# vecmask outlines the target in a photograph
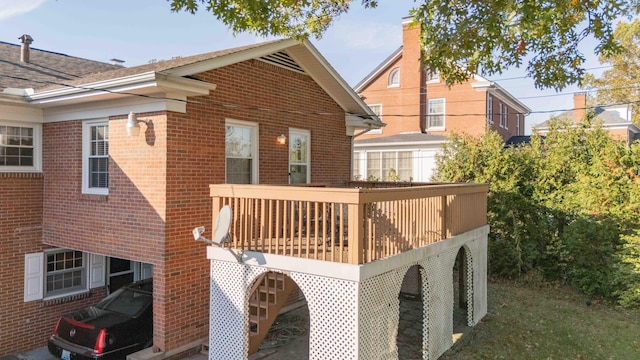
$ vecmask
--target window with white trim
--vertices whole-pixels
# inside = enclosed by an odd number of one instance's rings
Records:
[[[13,172],[40,171],[41,137],[41,125],[0,122],[0,172]]]
[[[499,105],[499,125],[502,129],[504,127],[503,120],[503,106],[501,102]]]
[[[257,157],[258,141],[258,125],[255,123],[228,119],[225,126],[226,130],[225,137],[225,165],[226,183],[235,184],[254,184],[258,183]]]
[[[383,181],[411,181],[413,174],[412,170],[413,160],[413,153],[410,151],[368,151],[366,164],[367,168],[367,180],[374,181],[378,180]]]
[[[289,136],[289,166],[290,184],[306,184],[310,183],[310,133],[308,130],[290,129]]]
[[[508,113],[508,108],[505,104],[504,107],[503,111],[503,116],[504,128],[507,129],[508,129],[508,117],[509,111]]]
[[[353,153],[352,166],[353,170],[352,175],[353,173],[352,179],[356,181],[360,180],[364,180],[362,175],[361,172],[361,166],[360,164],[361,152],[355,151]]]
[[[491,95],[488,95],[487,106],[487,120],[489,124],[493,124],[494,123],[493,118],[493,99]]]
[[[376,116],[382,120],[382,104],[368,104],[369,107]],[[383,133],[382,128],[377,128],[379,129],[373,129],[367,132],[367,134],[381,134]]]
[[[433,130],[445,130],[445,98],[439,98],[437,99],[428,99],[428,129]]]
[[[388,79],[388,87],[399,87],[400,77],[400,69],[398,68],[394,68],[390,73]]]
[[[83,193],[89,194],[108,195],[109,191],[109,128],[107,119],[97,121],[85,121],[83,124],[83,177],[82,181],[83,189]]]
[[[516,114],[516,135],[521,135],[521,123],[520,125],[521,119],[521,114],[517,113],[519,114]]]
[[[92,288],[105,286],[105,257],[101,255],[91,254],[75,250],[58,248],[38,253],[25,254],[24,289],[24,302],[36,300],[56,298],[85,292]]]
[[[437,71],[429,71],[427,75],[427,83],[439,83],[440,81],[440,73]]]

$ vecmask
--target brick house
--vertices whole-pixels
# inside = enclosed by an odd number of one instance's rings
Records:
[[[419,181],[429,181],[435,165],[435,155],[450,133],[467,133],[473,135],[482,135],[489,129],[495,130],[507,141],[514,136],[524,135],[524,118],[531,110],[500,86],[478,75],[471,76],[467,82],[449,87],[442,81],[437,73],[430,72],[420,65],[420,28],[411,24],[413,18],[403,18],[403,44],[353,88],[387,126],[383,128],[364,133],[354,141],[354,175],[364,179],[371,178],[383,180]]]
[[[362,129],[381,127],[380,121],[310,43],[290,40],[275,41],[127,68],[30,48],[31,37],[22,36],[22,47],[0,42],[0,89],[0,215],[0,254],[4,255],[0,268],[0,356],[44,345],[59,315],[95,302],[126,282],[151,276],[154,281],[154,352],[174,354],[200,343],[209,333],[209,263],[204,245],[194,242],[190,229],[213,219],[208,185],[228,183],[286,184],[291,183],[340,183],[349,179],[353,134]],[[329,148],[333,156],[324,156]]]
[[[602,128],[610,133],[612,137],[630,144],[634,141],[640,139],[640,128],[632,122],[631,107],[627,104],[608,106],[597,106],[591,107],[587,106],[587,94],[582,93],[575,93],[573,100],[574,101],[573,110],[564,112],[556,116],[555,119],[571,121],[575,124],[582,122],[590,111],[592,113],[594,122],[600,122]],[[549,130],[549,121],[545,121],[534,126],[534,131],[543,136],[547,134]]]

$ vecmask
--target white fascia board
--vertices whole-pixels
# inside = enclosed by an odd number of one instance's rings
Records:
[[[297,62],[332,99],[348,113],[355,114],[362,113],[370,116],[372,120],[379,122],[379,126],[384,126],[374,113],[358,95],[310,42],[304,41],[300,46],[306,50],[313,60],[315,60],[315,64],[305,60],[300,54],[293,51],[288,52],[291,57]]]
[[[10,104],[6,104],[0,101],[0,120],[14,121],[19,122],[39,123],[43,123],[43,110],[35,107],[24,106],[24,102],[18,105]]]
[[[353,90],[359,94],[363,89],[363,88],[367,86],[376,78],[382,73],[387,70],[390,65],[398,60],[402,55],[402,49],[395,54],[395,55],[390,57],[384,62],[379,65],[376,71],[370,74],[367,78],[362,80],[359,85]]]
[[[39,92],[37,92],[28,97],[32,104],[45,104],[51,102],[67,100],[113,92],[132,90],[156,85],[156,72],[150,72],[119,78],[67,87]]]
[[[168,92],[182,93],[187,96],[196,96],[209,95],[209,92],[216,89],[218,85],[198,80],[192,79],[161,73],[157,73],[156,76],[157,86],[158,86],[164,89]]]
[[[380,121],[373,113],[370,118],[363,118],[359,116],[347,113],[345,116],[345,122],[346,126],[355,128],[372,129],[377,129],[381,128],[386,125]]]
[[[116,115],[125,115],[132,111],[138,113],[168,111],[186,113],[186,97],[178,98],[178,94],[162,93],[156,93],[157,97],[170,97],[176,100],[169,100],[162,98],[147,98],[130,96],[106,100],[64,105],[44,109],[44,122],[53,122],[74,120],[87,119],[107,118]]]
[[[286,39],[274,42],[253,48],[239,51],[215,57],[209,60],[205,60],[171,69],[165,71],[165,73],[175,76],[186,76],[200,73],[252,59],[268,55],[285,49],[294,45],[298,45],[299,41],[292,39]]]

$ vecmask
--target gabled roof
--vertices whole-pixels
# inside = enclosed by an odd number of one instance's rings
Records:
[[[355,92],[360,92],[363,88],[379,76],[383,72],[392,64],[396,62],[401,56],[403,47],[401,46],[384,60],[375,68],[360,81],[354,88]]]
[[[128,68],[119,67],[105,72],[89,74],[83,77],[56,82],[45,87],[36,89],[35,93],[29,95],[28,99],[33,103],[42,106],[51,106],[55,104],[66,104],[93,99],[105,99],[135,93],[144,94],[158,88],[190,89],[192,95],[200,95],[199,90],[207,94],[211,84],[192,79],[191,75],[254,59],[267,62],[311,77],[347,114],[347,125],[357,127],[370,127],[377,128],[383,125],[379,119],[346,82],[329,64],[311,43],[304,41],[300,42],[292,39],[281,39],[272,41],[175,59]]]
[[[632,122],[620,116],[620,114],[616,111],[611,110],[603,106],[597,106],[591,109],[594,113],[594,120],[598,121],[602,121],[602,125],[606,127],[621,126],[635,126]],[[574,110],[569,110],[558,115],[549,120],[540,123],[534,126],[534,129],[542,130],[548,128],[551,121],[555,119],[573,121],[574,117]]]
[[[22,46],[5,42],[0,42],[0,89],[11,88],[36,88],[46,86],[52,82],[73,81],[89,74],[122,68],[116,65],[75,57],[68,55],[30,47],[30,63],[20,61]]]

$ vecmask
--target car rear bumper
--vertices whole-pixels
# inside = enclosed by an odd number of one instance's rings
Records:
[[[61,358],[63,350],[69,351],[71,360],[95,360],[99,359],[103,360],[116,359],[121,356],[120,351],[101,354],[95,354],[93,350],[76,344],[71,343],[63,339],[57,338],[53,336],[49,338],[47,347],[50,353],[58,358]]]

